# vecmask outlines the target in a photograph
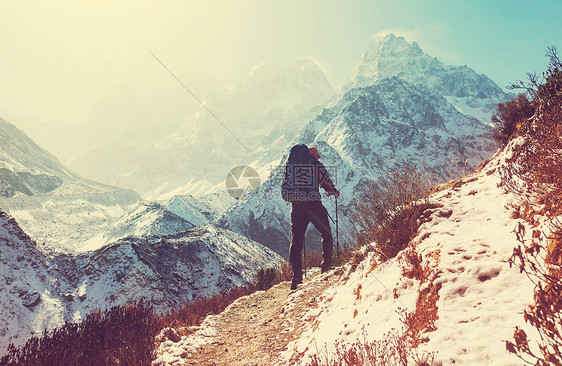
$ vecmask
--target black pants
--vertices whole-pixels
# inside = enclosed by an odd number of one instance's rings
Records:
[[[302,254],[307,226],[311,222],[320,233],[322,240],[323,260],[322,267],[329,268],[331,265],[333,246],[333,240],[327,209],[322,205],[321,201],[312,201],[310,202],[296,202],[292,203],[291,218],[291,245],[289,251],[289,259],[292,269],[292,275],[294,280],[302,281]]]

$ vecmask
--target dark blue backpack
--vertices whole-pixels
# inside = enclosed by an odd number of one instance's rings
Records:
[[[299,202],[319,200],[321,195],[318,190],[318,185],[316,181],[317,177],[314,171],[315,170],[311,155],[307,146],[303,144],[292,146],[286,165],[284,177],[281,189],[282,198],[288,202]]]

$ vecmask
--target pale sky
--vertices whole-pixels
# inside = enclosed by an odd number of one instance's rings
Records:
[[[235,85],[257,64],[263,61],[276,61],[285,66],[306,55],[315,58],[323,67],[332,85],[339,87],[350,73],[373,34],[389,31],[405,36],[408,41],[417,41],[423,50],[447,63],[466,65],[489,76],[502,87],[524,77],[528,71],[544,71],[547,61],[544,55],[548,45],[562,47],[562,1],[511,1],[365,0],[234,0],[228,1],[168,0],[157,1],[149,0],[0,0],[0,111],[42,119],[61,119],[71,124],[84,121],[92,104],[105,89],[122,79],[163,72],[161,68],[145,49],[150,49],[171,67],[182,66],[193,72],[203,72]]]

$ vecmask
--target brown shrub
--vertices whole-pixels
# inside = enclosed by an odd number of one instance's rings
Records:
[[[402,252],[399,262],[402,268],[402,275],[408,278],[420,280],[420,289],[416,303],[416,307],[414,311],[409,313],[404,310],[400,310],[401,320],[406,327],[404,335],[409,341],[412,347],[415,348],[421,343],[425,342],[427,339],[421,337],[424,333],[436,330],[435,322],[438,320],[437,307],[437,302],[439,299],[439,291],[442,285],[434,283],[440,272],[436,269],[440,259],[440,250],[435,250],[428,254],[426,261],[417,250],[417,242],[411,242],[407,249]]]
[[[540,339],[535,340],[539,349],[531,349],[529,340],[525,332],[517,326],[514,335],[514,343],[506,340],[506,348],[527,363],[538,365],[562,364],[562,283],[560,262],[562,227],[558,218],[562,213],[562,160],[559,155],[562,150],[562,64],[555,51],[552,47],[547,54],[550,58],[550,64],[544,75],[544,82],[541,86],[535,74],[529,74],[529,85],[520,82],[518,86],[526,88],[533,99],[533,104],[536,111],[534,116],[520,128],[523,142],[512,148],[513,154],[501,171],[502,184],[523,198],[532,209],[519,215],[535,228],[538,223],[534,217],[537,213],[550,219],[554,228],[549,242],[542,231],[534,229],[531,240],[525,239],[525,227],[520,223],[515,233],[520,244],[514,251],[509,264],[518,266],[535,284],[534,303],[525,310],[523,319],[538,331]]]
[[[320,267],[323,260],[322,252],[321,254],[320,252],[313,250],[311,250],[306,252],[306,268],[309,268]]]
[[[545,249],[542,241],[547,239],[539,230],[534,230],[531,244],[526,244],[524,238],[524,226],[520,225],[517,231],[517,237],[521,244],[515,248],[509,264],[516,265],[535,283],[534,304],[528,307],[524,312],[524,320],[538,331],[540,338],[537,342],[539,350],[530,348],[530,341],[523,329],[516,327],[514,335],[514,342],[506,341],[506,348],[510,353],[514,353],[526,363],[544,366],[549,365],[562,365],[562,296],[562,280],[560,274],[560,266],[554,265],[544,268],[543,263],[547,262],[540,253]],[[560,249],[557,244],[553,249],[549,249],[549,253],[553,251],[557,253]],[[562,232],[557,231],[556,235],[561,236]]]
[[[419,171],[414,167],[407,165],[403,165],[390,172],[386,177],[373,184],[368,184],[363,190],[357,205],[357,213],[354,218],[359,230],[357,242],[360,247],[375,241],[379,253],[384,260],[394,257],[400,251],[405,248],[412,237],[416,235],[420,224],[420,218],[425,209],[438,207],[428,202],[429,189],[433,186],[433,181],[426,171]]]
[[[151,365],[154,355],[154,339],[160,328],[158,320],[151,307],[140,302],[125,306],[115,306],[108,310],[93,312],[87,315],[81,323],[66,323],[60,328],[50,331],[45,331],[41,337],[33,337],[22,347],[17,349],[11,344],[7,354],[0,360],[0,364],[9,366],[68,365]]]
[[[263,269],[259,270],[256,276],[255,285],[256,290],[267,290],[275,285],[280,283],[291,279],[291,268],[289,262],[284,261],[282,265],[278,267],[272,267],[267,269]],[[322,259],[322,256],[316,252],[312,252],[312,264],[314,265],[309,265],[308,260],[309,253],[307,253],[307,263],[308,267],[317,266],[321,265],[317,258],[318,254]]]
[[[335,343],[335,350],[333,354],[329,354],[326,352],[322,355],[318,353],[312,356],[311,361],[306,364],[308,366],[355,366],[359,365],[388,366],[397,365],[404,366],[408,366],[409,344],[395,331],[390,331],[382,340],[368,341],[364,332],[363,339],[351,344],[345,344]]]
[[[278,283],[291,280],[291,267],[289,262],[285,261],[278,269],[276,278],[275,282]]]
[[[208,298],[197,298],[178,309],[172,311],[162,317],[162,327],[197,326],[207,315],[218,314],[228,307],[233,302],[240,297],[248,295],[256,291],[256,285],[251,285],[246,287],[241,287],[228,291],[220,293]]]
[[[531,240],[525,238],[525,227],[520,223],[515,233],[520,245],[514,249],[509,265],[515,265],[531,279],[535,285],[534,303],[524,311],[524,320],[538,331],[540,339],[535,340],[539,349],[531,349],[529,339],[522,329],[516,327],[513,338],[515,343],[506,340],[506,348],[527,363],[538,365],[562,364],[562,280],[560,263],[562,236],[562,225],[558,219],[562,212],[562,160],[559,155],[562,150],[562,64],[554,48],[550,48],[548,54],[550,63],[541,83],[535,74],[529,74],[529,84],[520,83],[516,86],[525,88],[533,98],[535,115],[521,127],[522,143],[512,147],[511,157],[501,171],[502,183],[507,189],[511,190],[527,201],[524,205],[532,207],[519,212],[514,216],[523,218],[533,227],[537,227],[538,221],[534,219],[537,214],[548,218],[553,227],[551,237],[547,238],[541,230],[534,229]]]
[[[274,286],[277,275],[277,268],[268,268],[266,269],[260,269],[257,274],[256,279],[256,290],[266,290]]]
[[[546,263],[554,267],[562,267],[562,231],[558,230],[551,235],[549,242],[545,259]]]
[[[497,106],[497,113],[492,116],[491,121],[496,124],[493,134],[493,138],[504,146],[518,130],[525,121],[533,115],[536,110],[524,94],[520,94],[519,96],[504,103],[499,103]]]
[[[441,284],[436,284],[432,281],[429,285],[421,290],[416,301],[416,307],[414,311],[410,313],[403,311],[401,320],[406,327],[405,335],[412,347],[416,347],[421,343],[427,342],[429,339],[421,337],[424,333],[431,332],[436,330],[435,322],[438,320],[437,307],[437,302],[440,296],[438,292],[441,288]]]
[[[358,264],[364,259],[369,252],[377,251],[375,247],[369,245],[365,246],[356,246],[346,245],[340,250],[339,257],[334,255],[333,262],[334,265],[342,265],[347,263]]]
[[[554,49],[549,50],[550,62],[549,68],[546,73],[545,83],[530,92],[534,96],[533,103],[536,110],[535,116],[523,124],[520,131],[524,142],[512,148],[512,156],[500,172],[502,179],[502,183],[505,187],[526,198],[529,202],[543,204],[547,215],[554,217],[562,214],[562,159],[559,158],[562,146],[562,65]]]
[[[402,269],[402,275],[407,278],[419,280],[421,284],[427,282],[434,281],[438,273],[435,269],[440,260],[440,250],[438,249],[429,253],[428,256],[433,259],[433,262],[429,262],[428,260],[424,260],[422,256],[417,250],[417,245],[420,244],[416,241],[412,241],[404,251],[403,251],[398,259],[400,265]]]

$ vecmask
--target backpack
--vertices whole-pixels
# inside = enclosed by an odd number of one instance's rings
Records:
[[[285,168],[285,172],[283,182],[281,186],[281,190],[282,198],[288,202],[298,202],[319,200],[321,198],[318,189],[317,179],[314,166],[311,155],[307,146],[303,144],[292,146]]]

